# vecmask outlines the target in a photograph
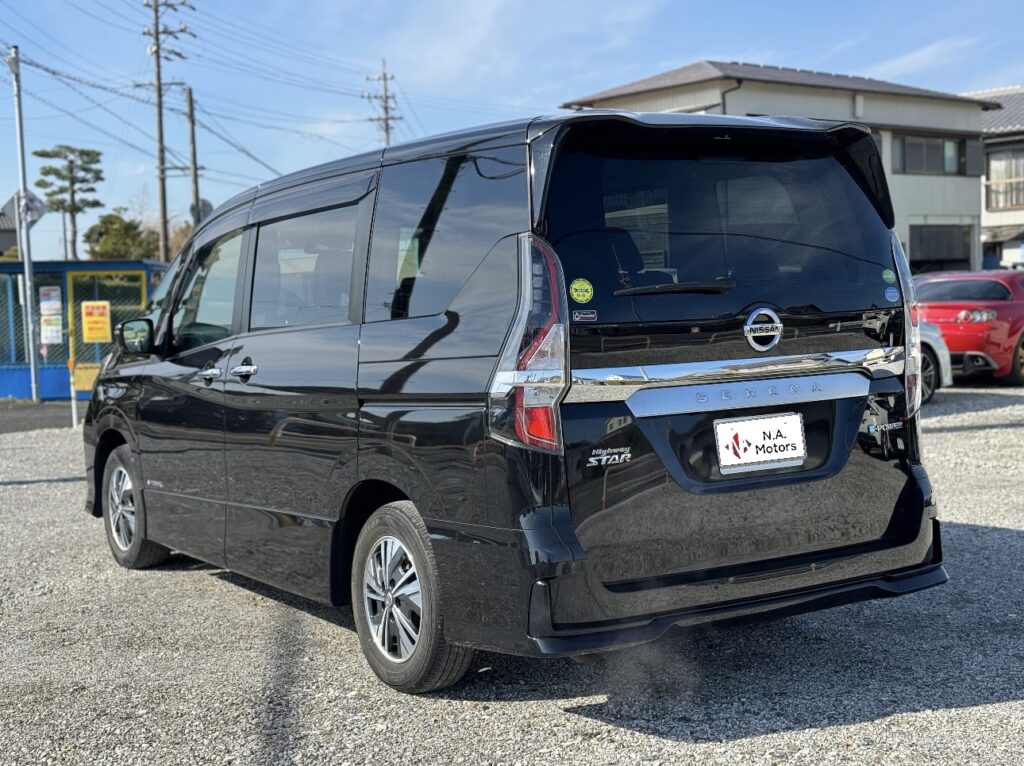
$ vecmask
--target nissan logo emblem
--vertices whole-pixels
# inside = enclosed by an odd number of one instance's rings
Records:
[[[770,309],[762,307],[755,310],[749,315],[744,325],[744,334],[748,342],[753,349],[762,352],[768,351],[777,345],[782,338],[783,326],[778,315]]]

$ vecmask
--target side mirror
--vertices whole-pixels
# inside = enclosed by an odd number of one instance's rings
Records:
[[[130,354],[147,354],[151,352],[153,339],[153,322],[147,318],[140,318],[125,321],[117,325],[115,332],[116,343],[123,352]]]

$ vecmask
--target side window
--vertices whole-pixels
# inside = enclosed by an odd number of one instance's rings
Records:
[[[349,294],[359,206],[354,204],[349,206],[261,225],[258,234],[250,316],[250,330],[348,322]]]
[[[172,318],[172,351],[176,353],[221,340],[231,335],[237,282],[244,238],[242,231],[237,231],[205,245],[199,249],[187,275]]]
[[[525,147],[511,147],[423,160],[384,168],[381,180],[370,256],[365,318],[366,322],[437,314],[444,311],[498,239],[529,229]]]
[[[176,278],[182,267],[188,258],[188,251],[183,251],[171,264],[166,271],[159,275],[159,280],[151,293],[147,307],[147,314],[158,316],[164,309]]]

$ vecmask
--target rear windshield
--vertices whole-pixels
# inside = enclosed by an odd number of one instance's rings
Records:
[[[900,302],[892,258],[890,233],[846,163],[821,142],[784,143],[764,135],[695,135],[687,130],[596,130],[580,127],[568,135],[554,162],[546,203],[547,237],[562,260],[572,308],[597,311],[588,321],[625,321],[632,318],[648,321],[704,319],[734,315],[756,303],[769,303],[787,311],[845,311],[894,306]]]
[[[915,288],[917,299],[922,302],[965,301],[996,301],[1009,300],[1011,296],[1007,288],[999,282],[992,280],[973,279],[967,280],[944,279],[938,280],[923,281]]]

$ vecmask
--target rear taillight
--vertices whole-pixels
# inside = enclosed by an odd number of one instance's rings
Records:
[[[920,409],[922,395],[920,381],[921,360],[922,354],[921,345],[919,308],[916,299],[909,263],[898,237],[893,232],[893,255],[896,265],[903,297],[905,316],[905,388],[909,418]]]
[[[518,309],[493,377],[488,396],[488,428],[491,436],[504,442],[540,450],[556,452],[561,450],[559,404],[568,386],[565,290],[560,264],[550,245],[534,234],[522,234],[519,238],[520,277]]]
[[[993,321],[997,318],[997,314],[995,310],[987,309],[981,309],[979,310],[964,310],[959,313],[956,318],[956,323],[988,323]]]

